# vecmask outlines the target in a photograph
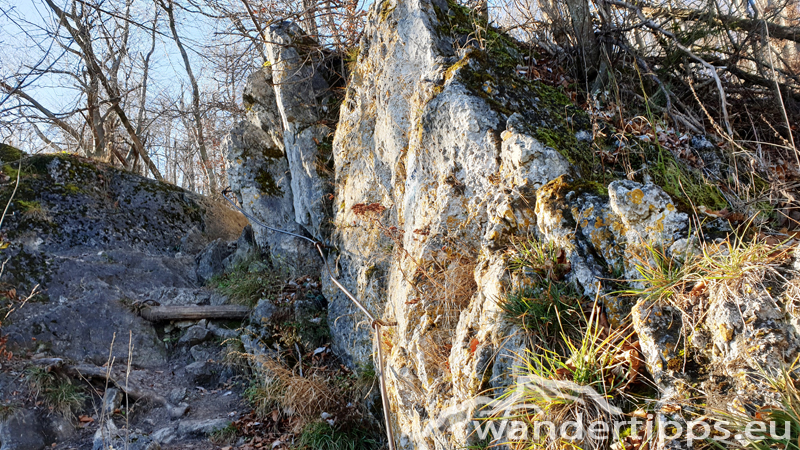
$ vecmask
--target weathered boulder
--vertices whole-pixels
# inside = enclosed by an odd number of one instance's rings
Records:
[[[328,126],[338,106],[326,78],[327,71],[318,54],[319,46],[297,26],[288,22],[272,24],[265,32],[268,36],[266,47],[269,65],[250,76],[242,96],[248,109],[247,119],[238,124],[228,135],[226,156],[231,164],[228,181],[246,212],[269,226],[323,240],[329,235],[331,177],[330,173],[332,128]],[[306,274],[319,271],[319,259],[316,249],[306,241],[255,226],[256,241],[284,264]]]
[[[35,411],[24,409],[16,411],[0,422],[0,449],[5,450],[39,450],[44,449],[46,444],[44,435],[45,431],[40,417]]]

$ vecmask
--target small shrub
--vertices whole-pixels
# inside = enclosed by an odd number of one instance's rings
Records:
[[[233,268],[231,272],[213,278],[209,281],[210,285],[215,287],[221,293],[228,296],[232,303],[250,306],[254,306],[261,298],[276,298],[280,293],[284,282],[285,274],[280,270],[275,270],[257,261],[246,261]]]

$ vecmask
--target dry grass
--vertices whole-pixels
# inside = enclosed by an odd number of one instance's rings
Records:
[[[449,358],[455,331],[461,311],[467,307],[470,300],[477,290],[477,284],[474,277],[475,259],[467,256],[450,252],[445,252],[440,258],[432,263],[425,269],[418,269],[417,273],[419,281],[415,286],[418,297],[412,301],[420,303],[430,317],[434,318],[434,326],[425,336],[427,345],[422,349],[428,361],[432,362],[434,366],[446,373],[450,373]]]
[[[703,320],[709,298],[738,298],[747,290],[758,289],[767,293],[767,281],[779,275],[777,269],[789,256],[788,248],[780,244],[771,244],[758,235],[746,241],[742,236],[732,235],[725,240],[717,243],[700,243],[681,254],[669,254],[665,250],[651,246],[645,246],[646,254],[636,256],[636,267],[642,278],[635,280],[642,288],[627,290],[625,294],[637,296],[656,302],[669,304],[681,311],[688,331]]]
[[[800,274],[795,274],[796,276],[786,282],[784,294],[784,302],[785,302],[787,311],[796,317],[800,317]]]
[[[426,260],[412,256],[404,246],[405,231],[393,226],[387,226],[381,222],[381,215],[387,209],[378,203],[353,205],[352,211],[359,217],[369,222],[386,237],[393,242],[393,257],[398,262],[397,266],[406,282],[414,288],[416,297],[407,301],[407,305],[423,309],[424,313],[433,319],[433,327],[426,332],[424,352],[426,360],[445,373],[449,373],[449,358],[456,327],[460,314],[469,304],[470,300],[478,288],[474,273],[477,259],[472,249],[461,240],[445,236],[436,236],[442,243],[441,248]],[[412,231],[415,235],[429,236],[429,229]]]
[[[289,369],[283,362],[267,357],[255,358],[263,371],[255,392],[251,392],[251,399],[255,400],[256,409],[265,415],[274,408],[280,407],[285,415],[294,415],[307,420],[317,419],[322,411],[327,411],[338,403],[336,389],[326,380],[313,374],[306,376],[302,376]]]

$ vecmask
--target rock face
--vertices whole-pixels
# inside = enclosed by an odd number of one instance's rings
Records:
[[[475,399],[487,392],[502,393],[514,380],[519,357],[531,344],[523,332],[506,319],[497,301],[527,281],[509,272],[508,250],[514,239],[531,235],[562,250],[571,267],[568,277],[588,299],[598,298],[612,328],[631,320],[642,344],[642,353],[665,402],[676,394],[679,378],[669,352],[686,332],[676,311],[616,296],[609,280],[619,279],[640,287],[638,265],[652,260],[654,247],[670,258],[689,249],[689,218],[662,187],[652,183],[597,178],[601,166],[587,142],[591,123],[561,92],[517,73],[520,49],[511,39],[489,29],[484,40],[476,39],[469,11],[443,0],[383,0],[372,5],[333,139],[334,177],[330,267],[373,315],[392,325],[384,328],[385,372],[397,444],[404,449],[451,449],[477,444],[478,438],[468,418],[476,413]],[[319,115],[319,95],[309,74],[302,92],[288,93],[295,85],[277,71],[310,74],[313,65],[297,67],[302,42],[298,28],[282,23],[271,30],[270,69],[261,70],[250,78],[244,100],[254,107],[248,120],[232,131],[231,164],[243,174],[284,172],[292,181],[282,181],[280,193],[261,201],[266,192],[241,175],[238,192],[245,206],[260,218],[281,217],[272,223],[318,235],[327,214],[314,199],[325,190],[310,167],[319,129],[310,126]],[[708,311],[696,344],[728,376],[742,373],[743,343],[754,338],[760,345],[753,357],[760,361],[787,361],[798,352],[789,326],[785,326],[774,304],[754,298],[747,307],[721,300]],[[334,350],[358,371],[373,364],[375,342],[368,318],[332,283],[322,277]],[[300,255],[300,246],[290,250],[277,240],[269,244],[275,253]],[[741,326],[754,319],[762,331]],[[235,135],[260,136],[247,143]]]

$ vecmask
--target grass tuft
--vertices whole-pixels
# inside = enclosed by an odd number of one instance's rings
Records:
[[[239,435],[239,431],[233,423],[228,425],[228,426],[215,430],[210,434],[209,439],[212,443],[219,445],[231,445],[235,442]]]
[[[274,301],[281,292],[287,274],[280,270],[275,270],[257,261],[246,261],[239,264],[228,273],[209,279],[209,285],[213,286],[220,292],[229,297],[232,303],[250,306],[254,306],[261,298],[268,298]]]
[[[319,421],[310,423],[304,427],[302,432],[299,437],[297,449],[302,450],[368,450],[380,448],[381,438],[374,433],[373,429],[361,426],[349,424],[345,427],[340,427],[324,422]]]
[[[34,396],[43,400],[47,407],[60,413],[67,417],[75,415],[82,407],[86,397],[82,390],[68,379],[60,377],[56,374],[43,368],[34,366],[31,366],[26,369],[26,379]]]
[[[509,260],[510,269],[520,275],[523,280],[523,286],[501,299],[500,306],[507,320],[516,323],[532,335],[538,337],[542,343],[551,348],[560,344],[562,335],[571,339],[579,338],[583,314],[581,305],[583,298],[574,285],[565,281],[565,277],[570,269],[570,264],[566,259],[565,252],[551,243],[543,243],[537,240],[529,238],[515,242],[513,252]]]

